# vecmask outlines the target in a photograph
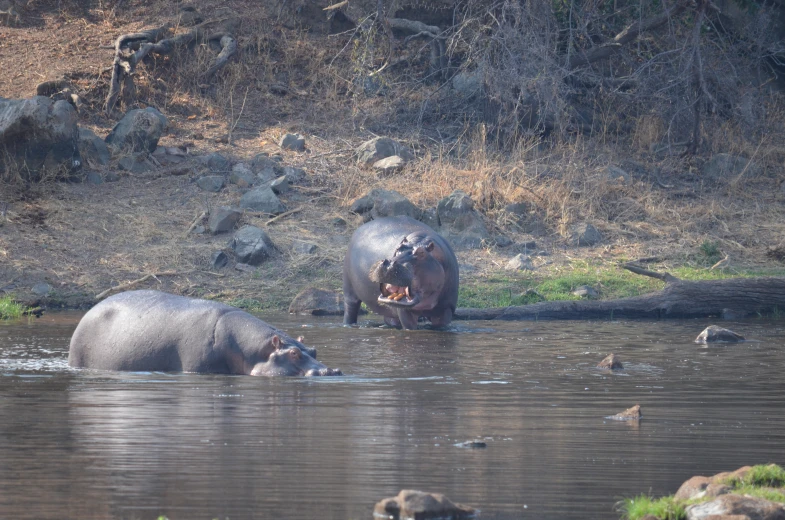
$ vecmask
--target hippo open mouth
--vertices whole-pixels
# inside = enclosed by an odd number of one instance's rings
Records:
[[[403,307],[410,307],[415,305],[419,302],[419,298],[412,288],[412,284],[414,280],[414,275],[411,266],[399,261],[391,261],[386,259],[375,263],[369,274],[369,278],[374,282],[379,283],[380,293],[377,299],[378,303],[392,306]]]
[[[409,286],[402,286],[385,283],[381,283],[380,286],[380,294],[377,299],[377,303],[394,306],[403,307],[410,307],[419,303],[420,299]]]

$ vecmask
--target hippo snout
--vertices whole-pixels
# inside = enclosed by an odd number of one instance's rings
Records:
[[[321,369],[312,369],[308,370],[305,374],[306,377],[325,376],[342,376],[343,374],[340,369],[323,368]]]

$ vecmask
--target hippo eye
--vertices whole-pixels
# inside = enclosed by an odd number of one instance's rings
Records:
[[[296,360],[299,359],[300,355],[300,351],[298,348],[294,347],[292,348],[291,348],[289,352],[289,356],[292,360]]]

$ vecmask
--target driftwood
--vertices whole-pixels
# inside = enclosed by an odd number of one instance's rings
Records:
[[[161,39],[170,33],[171,29],[168,23],[160,27],[118,37],[114,45],[115,53],[109,90],[104,108],[107,113],[113,109],[121,96],[126,106],[135,102],[135,88],[133,77],[137,65],[149,54],[166,55],[173,53],[177,48],[188,46],[196,42],[207,42],[218,40],[221,48],[215,62],[202,76],[202,80],[206,81],[212,78],[237,52],[237,42],[230,33],[223,31],[210,33],[210,28],[216,26],[216,21],[204,23],[187,32],[168,38]]]
[[[637,266],[626,265],[625,268],[637,273],[665,280],[668,284],[661,291],[640,296],[604,301],[563,301],[541,302],[529,305],[486,309],[458,308],[453,318],[460,320],[509,320],[568,319],[572,320],[587,319],[644,318],[652,319],[691,318],[718,316],[732,316],[737,317],[770,313],[778,309],[785,309],[785,278],[739,278],[699,281],[684,281],[667,274],[653,273]]]

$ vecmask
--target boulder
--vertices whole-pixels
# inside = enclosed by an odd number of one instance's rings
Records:
[[[704,164],[701,170],[703,177],[707,180],[715,182],[726,180],[731,180],[743,174],[747,176],[756,176],[760,174],[760,167],[752,161],[743,157],[725,153],[719,153],[714,155],[711,159]]]
[[[206,164],[212,172],[221,173],[227,172],[231,169],[231,164],[230,160],[225,157],[221,154],[216,152],[211,154],[206,157]]]
[[[216,234],[232,230],[240,219],[242,215],[242,211],[230,207],[222,206],[213,211],[211,211],[208,220],[207,228],[211,234]]]
[[[42,95],[27,99],[8,99],[0,98],[0,147],[3,151],[4,158],[0,163],[0,174],[4,173],[6,168],[18,168],[19,173],[28,180],[35,181],[39,180],[44,171],[64,170],[71,173],[81,168],[82,162],[79,150],[79,133],[77,125],[78,116],[73,106],[64,100],[54,101]]]
[[[297,184],[303,181],[306,177],[306,173],[304,169],[296,167],[287,166],[283,168],[284,175],[287,179],[290,184]]]
[[[170,166],[182,163],[188,158],[187,150],[179,147],[166,147],[158,146],[152,154],[153,158],[162,166]]]
[[[343,295],[339,292],[315,288],[307,288],[298,293],[290,304],[288,312],[294,314],[307,314],[319,316],[328,315],[342,315],[344,311]]]
[[[270,183],[270,189],[277,195],[283,194],[289,191],[290,187],[288,179],[286,175],[284,175],[274,180]]]
[[[624,369],[623,365],[618,356],[612,353],[607,356],[600,362],[597,365],[598,368],[614,370],[617,369]]]
[[[642,416],[641,409],[640,405],[636,405],[628,409],[615,415],[606,417],[608,419],[623,421],[639,420]]]
[[[130,110],[125,115],[114,127],[105,140],[115,151],[152,152],[156,149],[158,142],[168,126],[168,120],[163,114],[153,107]]]
[[[728,329],[713,325],[710,325],[705,329],[696,337],[695,342],[703,344],[713,342],[741,342],[745,340],[743,336]]]
[[[129,172],[135,175],[144,173],[152,170],[155,167],[148,161],[148,154],[145,152],[136,152],[122,157],[117,164],[118,168]]]
[[[408,162],[398,155],[394,155],[377,161],[373,164],[373,168],[383,174],[391,174],[400,171]]]
[[[198,178],[196,182],[197,186],[203,190],[210,192],[219,192],[223,188],[225,181],[224,177],[221,175],[209,175]]]
[[[280,139],[279,146],[283,149],[303,152],[305,149],[305,138],[299,134],[286,134]]]
[[[282,202],[278,198],[269,186],[256,188],[244,194],[241,198],[240,203],[240,207],[273,215],[283,213],[286,209]]]
[[[483,92],[484,86],[484,75],[482,69],[477,69],[473,71],[462,71],[453,76],[452,81],[452,87],[461,97],[470,98]]]
[[[261,229],[254,226],[246,225],[238,230],[231,241],[230,246],[235,253],[239,262],[249,265],[255,266],[260,264],[274,254],[276,250],[272,241],[266,233]]]
[[[719,518],[731,520],[746,518],[750,520],[785,520],[785,507],[781,504],[762,498],[732,494],[724,494],[712,500],[699,504],[688,506],[686,510],[688,520],[707,520],[711,518]]]
[[[292,244],[292,251],[299,254],[313,254],[317,251],[318,247],[316,244],[309,242],[295,239]]]
[[[349,209],[353,212],[362,215],[369,215],[372,219],[401,215],[406,215],[419,221],[422,215],[422,211],[405,197],[396,191],[376,188],[372,190],[366,195],[355,201]]]
[[[572,244],[580,246],[593,246],[599,244],[603,238],[601,234],[592,224],[583,222],[570,227],[569,240]]]
[[[374,517],[388,518],[393,520],[414,519],[419,520],[438,519],[462,520],[476,517],[476,512],[473,508],[460,504],[454,503],[442,494],[436,493],[430,493],[414,490],[403,490],[395,497],[384,499],[376,504],[374,510]]]
[[[51,286],[44,282],[39,282],[32,287],[31,292],[38,296],[45,296],[49,294],[52,290]]]
[[[534,266],[531,259],[528,255],[519,254],[509,260],[504,269],[513,270],[534,270]]]
[[[104,140],[88,129],[84,128],[79,128],[78,133],[78,144],[80,155],[85,162],[96,166],[104,166],[110,163],[111,157],[110,151]]]
[[[436,210],[442,236],[455,247],[476,248],[481,247],[483,243],[490,240],[490,235],[480,215],[474,208],[474,203],[467,193],[456,189],[452,194],[439,201]]]
[[[256,155],[251,161],[250,166],[252,171],[263,183],[272,181],[274,179],[284,174],[284,169],[279,163],[279,162],[269,157],[267,154],[262,153]]]
[[[228,181],[232,184],[234,184],[241,188],[246,189],[261,184],[261,181],[244,162],[233,165]]]
[[[224,267],[228,264],[229,259],[224,251],[215,251],[211,256],[210,262],[212,267],[216,269],[220,269]]]
[[[367,166],[372,165],[378,161],[385,158],[397,155],[406,161],[410,161],[414,159],[413,153],[406,147],[392,139],[387,137],[377,137],[364,143],[357,148],[356,153],[358,159],[358,163]]]
[[[571,293],[582,298],[593,300],[599,298],[599,292],[591,286],[586,285],[582,285],[577,287]]]

